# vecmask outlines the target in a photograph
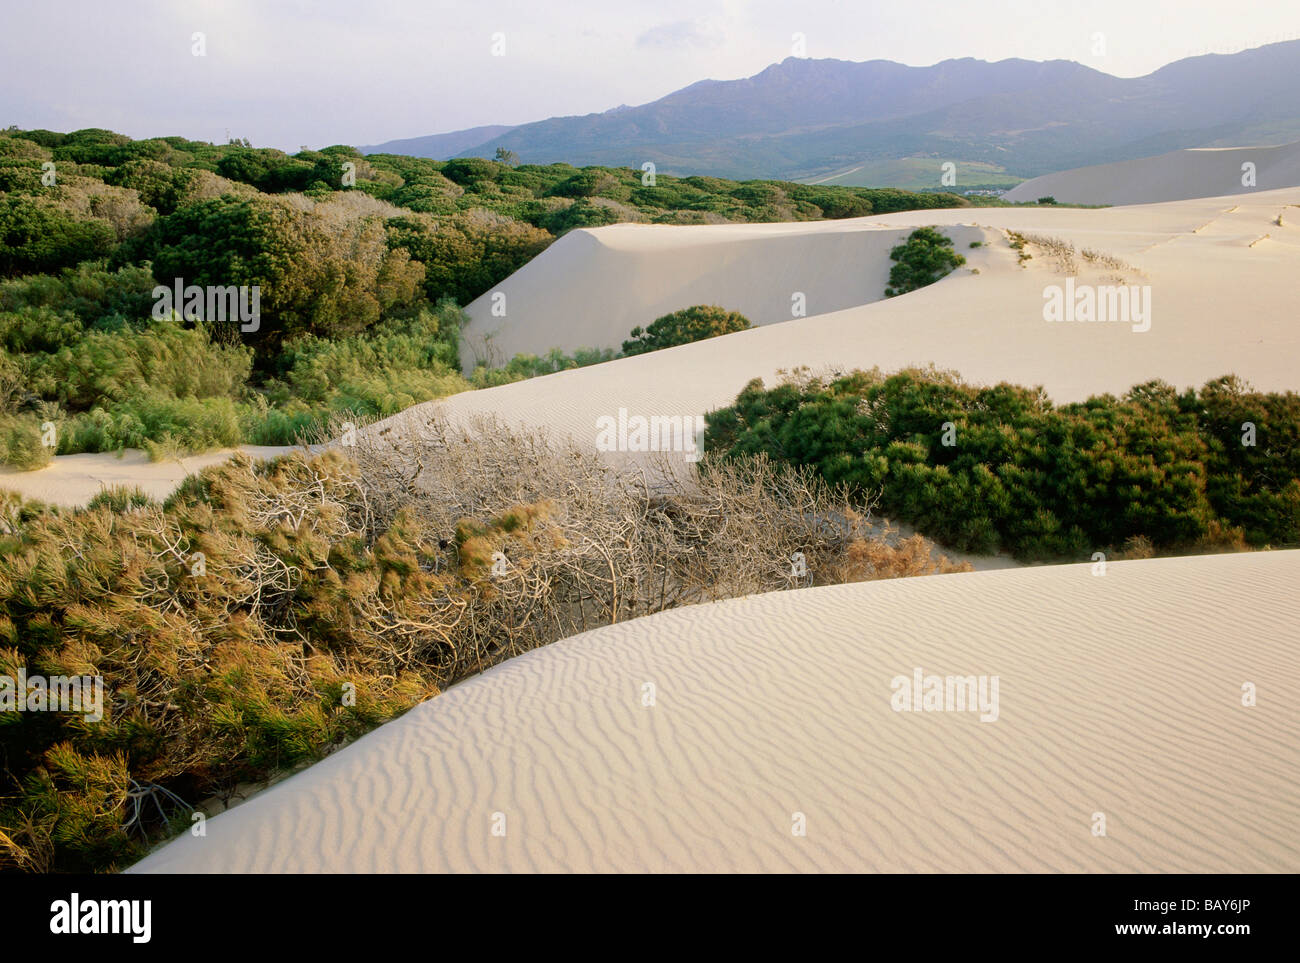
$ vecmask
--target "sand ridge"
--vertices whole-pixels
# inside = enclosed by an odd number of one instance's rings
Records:
[[[1252,193],[1300,184],[1300,142],[1281,145],[1222,148],[1198,148],[1179,150],[1160,155],[1052,173],[1025,181],[1003,195],[1006,200],[1020,202],[1050,196],[1060,203],[1124,205]],[[1249,163],[1254,169],[1242,168]]]
[[[735,297],[761,297],[769,304],[789,304],[784,247],[765,250],[751,238],[777,226],[782,237],[897,238],[916,226],[936,224],[958,237],[978,239],[982,246],[956,245],[969,263],[935,284],[904,296],[759,326],[748,331],[416,406],[381,424],[416,426],[434,416],[459,421],[487,414],[571,437],[580,444],[594,444],[595,420],[624,408],[641,414],[696,415],[727,405],[752,377],[774,382],[782,369],[898,368],[931,363],[956,370],[973,382],[1042,385],[1056,402],[1076,401],[1103,392],[1118,393],[1157,377],[1184,389],[1233,372],[1264,390],[1294,390],[1300,355],[1289,280],[1300,267],[1300,218],[1286,222],[1287,205],[1300,204],[1300,187],[1233,199],[1215,198],[1109,209],[1003,208],[915,211],[840,222],[817,222],[794,234],[787,225],[745,225],[747,268],[736,271],[726,243],[692,248],[697,265],[708,266],[711,300],[730,308]],[[1151,330],[1136,332],[1126,324],[1048,324],[1043,318],[1044,292],[1069,276],[1041,253],[1022,265],[1010,242],[1011,232],[1060,239],[1131,264],[1115,282],[1149,287],[1152,306]],[[501,284],[510,304],[530,303],[529,317],[543,327],[529,336],[571,350],[599,329],[609,345],[627,333],[605,310],[603,300],[584,296],[596,284],[613,284],[610,262],[572,257],[572,250],[549,262],[552,284],[545,290],[512,286],[524,271]],[[643,245],[645,264],[654,264],[672,228],[622,225],[588,233],[614,232],[626,260]],[[644,304],[644,315],[659,309],[637,299],[643,289],[629,282],[623,297],[627,305]],[[888,243],[875,243],[877,265],[862,268],[886,275]],[[1105,272],[1091,270],[1080,282],[1106,283]],[[757,260],[759,275],[775,279],[765,288],[753,280]],[[534,260],[540,272],[551,250]],[[809,289],[809,305],[817,303],[818,291]],[[1270,241],[1250,247],[1263,232]]]

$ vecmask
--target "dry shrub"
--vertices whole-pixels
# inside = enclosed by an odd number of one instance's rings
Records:
[[[933,555],[933,546],[920,536],[894,544],[891,531],[872,533],[869,513],[855,511],[845,490],[830,487],[810,469],[781,465],[762,457],[746,460],[704,459],[694,471],[662,463],[617,465],[581,448],[484,418],[457,429],[437,420],[417,427],[398,419],[358,433],[352,453],[377,518],[386,519],[400,506],[418,513],[434,531],[452,531],[462,519],[499,518],[519,505],[546,504],[547,549],[529,554],[528,580],[514,574],[498,579],[493,604],[529,608],[536,620],[525,633],[541,631],[510,646],[519,650],[592,627],[684,604],[812,584],[965,570]],[[793,576],[795,555],[803,556],[807,577]]]
[[[1217,518],[1210,520],[1206,533],[1195,546],[1195,552],[1210,554],[1216,553],[1245,552],[1256,550],[1246,539],[1243,528],[1229,525]],[[1266,550],[1269,546],[1260,546]]]
[[[635,208],[610,198],[598,196],[588,198],[589,203],[596,207],[605,208],[614,212],[619,222],[642,223],[648,221],[648,217],[639,210]]]
[[[215,199],[227,195],[248,199],[265,197],[257,188],[239,181],[234,181],[202,168],[189,169],[190,178],[186,187],[183,198],[179,207]]]
[[[103,676],[106,702],[101,722],[57,713],[0,726],[0,750],[8,770],[0,786],[0,859],[17,868],[103,869],[131,859],[170,826],[134,827],[126,814],[129,791],[155,785],[194,801],[308,762],[474,671],[577,632],[685,604],[812,584],[957,570],[918,537],[886,545],[843,497],[808,472],[762,460],[705,463],[688,477],[635,465],[615,466],[573,445],[487,421],[460,428],[400,419],[355,432],[355,443],[257,465],[241,456],[192,478],[163,506],[126,492],[110,493],[86,511],[5,515],[9,531],[0,560],[0,672]],[[808,575],[796,574],[795,555],[803,555]]]
[[[1125,262],[1111,255],[1085,247],[1080,252],[1085,261],[1096,266],[1117,270],[1124,270],[1129,267]]]
[[[62,179],[51,192],[55,205],[81,219],[97,219],[109,224],[118,242],[143,234],[157,215],[152,208],[142,203],[137,190],[112,186],[93,178],[70,174]]]
[[[314,212],[328,222],[349,223],[353,221],[370,218],[383,219],[407,215],[411,213],[405,209],[374,197],[360,190],[333,191],[325,200],[315,202]],[[358,177],[362,176],[359,168]]]
[[[942,574],[963,573],[973,571],[969,562],[954,562],[944,555],[936,555],[934,544],[919,534],[895,540],[893,530],[888,528],[881,532],[859,534],[848,546],[844,559],[832,569],[831,580],[840,583]]]
[[[1072,275],[1077,273],[1075,258],[1075,249],[1071,243],[1060,238],[1029,234],[1024,234],[1023,240],[1044,252],[1051,260],[1059,273]]]
[[[1143,535],[1135,535],[1129,537],[1125,542],[1122,550],[1117,557],[1123,560],[1135,560],[1152,558],[1155,554],[1155,549],[1150,539]]]

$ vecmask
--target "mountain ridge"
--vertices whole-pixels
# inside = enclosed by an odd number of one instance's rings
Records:
[[[930,157],[935,163],[935,188],[943,161],[993,163],[1025,179],[1079,166],[1111,162],[1188,147],[1231,146],[1260,133],[1279,141],[1300,139],[1300,86],[1289,81],[1300,74],[1300,41],[1288,41],[1226,55],[1209,53],[1176,61],[1139,78],[1119,78],[1075,61],[949,59],[924,68],[886,60],[854,61],[789,57],[749,77],[732,80],[703,79],[646,104],[581,115],[549,118],[495,131],[479,128],[384,144],[368,152],[428,140],[428,157],[493,156],[499,147],[512,151],[522,162],[640,167],[649,160],[662,172],[736,178],[810,179],[875,161]],[[480,132],[491,132],[477,144],[466,143]]]

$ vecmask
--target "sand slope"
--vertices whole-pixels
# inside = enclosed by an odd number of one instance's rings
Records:
[[[121,485],[138,487],[152,498],[163,500],[189,475],[228,459],[236,449],[223,449],[177,459],[152,462],[144,451],[132,449],[120,453],[87,453],[54,457],[44,468],[33,471],[20,471],[0,466],[0,488],[11,490],[26,498],[64,507],[82,506],[102,490]],[[293,449],[273,446],[242,446],[239,450],[257,458],[272,458]]]
[[[1063,203],[1122,205],[1252,193],[1300,185],[1300,146],[1300,142],[1277,146],[1179,150],[1156,156],[1053,173],[1026,181],[1006,193],[1004,199],[1014,201],[1033,201],[1042,196],[1050,196]],[[1243,163],[1255,164],[1255,181],[1253,185],[1243,184]]]
[[[890,268],[889,250],[903,241],[908,231],[874,224],[869,218],[843,221],[699,226],[621,224],[569,232],[509,278],[467,306],[470,321],[464,332],[469,349],[461,360],[468,372],[490,349],[499,364],[519,353],[545,354],[550,348],[620,348],[630,331],[668,313],[691,305],[719,303],[761,325],[868,304],[882,299]],[[982,236],[976,229],[956,227],[951,232],[962,248]],[[492,314],[498,296],[504,296],[504,318]],[[804,304],[796,307],[796,292],[804,293]]]
[[[1019,871],[1215,872],[1300,870],[1300,601],[1300,551],[1118,563],[1100,578],[1083,565],[902,580],[777,593],[675,611],[589,632],[517,658],[444,693],[318,764],[207,823],[207,837],[182,836],[135,867],[146,872],[593,871]],[[999,719],[982,724],[972,712],[893,712],[889,680],[919,667],[926,673],[999,676]],[[1242,707],[1241,685],[1258,685],[1258,706]],[[805,814],[807,836],[792,835],[793,813]],[[1106,837],[1091,834],[1096,811],[1106,814]],[[493,813],[504,813],[506,836],[491,835]],[[646,681],[657,687],[654,707],[641,704]]]
[[[983,247],[957,246],[969,263],[938,283],[904,296],[777,323],[736,334],[416,406],[385,423],[418,425],[436,414],[458,419],[490,412],[509,421],[534,424],[594,445],[596,419],[625,408],[632,414],[692,415],[724,406],[755,376],[772,382],[780,369],[878,366],[887,371],[915,364],[955,368],[971,381],[1040,384],[1060,403],[1107,391],[1118,393],[1153,378],[1164,378],[1182,389],[1231,372],[1266,390],[1294,390],[1300,370],[1300,334],[1296,328],[1293,279],[1300,267],[1300,195],[1299,188],[1235,198],[1216,198],[1097,210],[996,208],[909,212],[849,221],[797,225],[804,240],[824,232],[843,245],[856,233],[895,237],[918,225],[937,224],[963,238],[981,237]],[[1151,289],[1152,320],[1149,331],[1137,332],[1128,324],[1054,324],[1043,320],[1044,290],[1065,283],[1067,274],[1040,255],[1022,267],[1007,239],[1007,230],[1054,237],[1119,258],[1133,267],[1121,280]],[[577,348],[604,330],[607,344],[626,335],[625,320],[610,320],[606,299],[586,295],[606,282],[606,255],[577,256],[584,248],[575,246],[553,259],[550,287],[530,293],[530,311],[546,325],[529,335],[535,343]],[[616,231],[622,265],[634,263],[627,251],[643,249],[645,265],[657,264],[663,246],[676,230],[728,233],[729,227],[670,228],[627,225],[590,231],[593,237]],[[751,286],[749,270],[730,260],[729,241],[695,249],[698,261],[711,257],[708,295],[724,305]],[[650,305],[657,281],[626,287],[624,313],[654,314]],[[847,293],[828,279],[826,288],[804,284],[810,307]],[[1110,284],[1105,272],[1088,269],[1078,281]],[[749,239],[739,248],[751,259],[761,255]],[[746,232],[782,229],[791,225],[761,225]],[[887,260],[888,242],[871,248]],[[523,270],[501,286],[509,292]],[[782,298],[773,288],[767,295],[774,304]],[[862,267],[879,275],[878,264]]]

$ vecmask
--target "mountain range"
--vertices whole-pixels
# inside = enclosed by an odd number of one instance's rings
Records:
[[[493,157],[498,147],[513,151],[521,162],[641,167],[648,160],[662,173],[825,181],[844,184],[882,184],[878,177],[917,177],[937,188],[939,164],[956,162],[964,181],[1026,178],[1070,168],[1146,156],[1184,148],[1300,141],[1300,41],[1287,41],[1227,55],[1212,54],[1179,60],[1141,78],[1118,78],[1073,61],[954,59],[919,68],[884,60],[861,62],[790,57],[745,80],[703,80],[647,104],[580,116],[557,117],[512,127],[483,127],[365,147],[364,152],[399,152],[444,159],[456,156]]]

